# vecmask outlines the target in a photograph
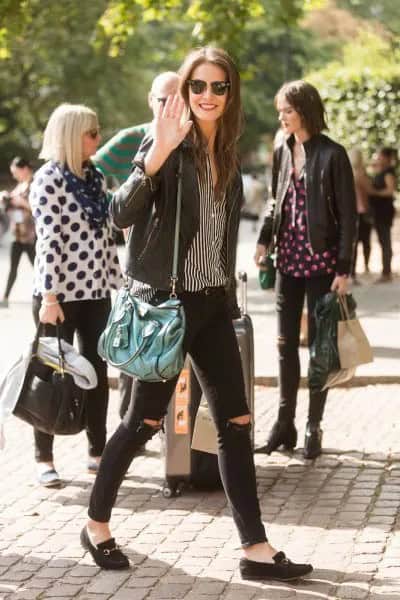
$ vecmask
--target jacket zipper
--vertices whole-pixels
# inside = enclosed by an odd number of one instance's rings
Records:
[[[282,208],[283,200],[280,204],[278,218],[276,224],[275,223],[275,219],[273,220],[273,224],[271,242],[269,246],[269,252],[273,252],[275,249],[275,244],[274,239],[278,234],[280,229],[281,223]],[[290,178],[289,180],[284,193],[281,197],[285,198],[286,195],[289,188],[290,182]],[[275,206],[275,210],[276,212],[276,208]]]
[[[145,245],[137,259],[138,262],[141,261],[148,248],[153,236],[153,234],[157,228],[159,223],[159,217],[156,217],[154,221],[152,227],[150,231]]]
[[[227,238],[226,247],[226,253],[227,269],[228,271],[229,259],[229,240],[230,236],[229,227],[230,221],[233,211],[233,204],[232,202],[228,216],[226,228],[226,234]]]
[[[146,183],[146,182],[149,178],[148,176],[144,176],[142,179],[142,180],[138,186],[132,193],[128,198],[126,202],[126,206],[129,206],[135,197],[138,192]]]
[[[328,193],[327,197],[328,207],[333,219],[336,226],[338,225],[338,222],[335,215],[331,202],[331,197]],[[321,185],[321,195],[323,191],[322,187],[322,183]]]

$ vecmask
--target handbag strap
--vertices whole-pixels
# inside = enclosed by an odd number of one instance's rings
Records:
[[[178,181],[177,184],[177,195],[175,229],[174,241],[173,260],[171,280],[171,289],[170,298],[177,298],[176,289],[176,284],[178,280],[178,268],[179,246],[180,223],[181,219],[182,195],[182,181],[183,159],[183,153],[180,149],[177,176]]]
[[[57,320],[56,327],[56,335],[58,342],[58,361],[61,374],[64,375],[65,371],[65,354],[61,344],[61,337],[60,322],[61,321]],[[33,343],[32,344],[32,348],[31,357],[37,355],[41,333],[43,332],[44,327],[43,323],[39,322]]]
[[[346,321],[346,320],[350,320],[350,316],[348,307],[347,302],[347,297],[344,295],[338,294],[338,299],[340,312],[341,316],[341,320]]]

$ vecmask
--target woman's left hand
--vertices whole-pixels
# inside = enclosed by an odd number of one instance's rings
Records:
[[[348,289],[349,282],[348,281],[348,277],[344,276],[336,275],[336,276],[333,281],[331,287],[331,291],[335,291],[339,294],[341,295],[345,295],[347,293]]]

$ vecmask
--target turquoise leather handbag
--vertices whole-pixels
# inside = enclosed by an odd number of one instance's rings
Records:
[[[142,301],[131,295],[128,285],[119,290],[105,329],[99,338],[98,349],[99,355],[111,365],[140,380],[151,382],[166,381],[178,375],[183,367],[184,359],[182,346],[185,330],[185,317],[183,307],[175,292],[177,276],[182,186],[182,153],[179,159],[176,221],[170,298],[158,305],[153,305]]]

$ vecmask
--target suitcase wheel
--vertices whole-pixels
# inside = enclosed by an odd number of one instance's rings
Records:
[[[182,482],[176,483],[166,482],[163,487],[162,490],[162,494],[164,498],[178,497],[181,496],[184,487],[184,483]]]

